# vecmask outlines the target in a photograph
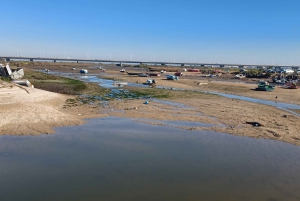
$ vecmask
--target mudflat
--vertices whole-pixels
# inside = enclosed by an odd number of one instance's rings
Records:
[[[49,92],[37,89],[26,88],[28,91],[11,84],[3,82],[0,85],[0,128],[0,135],[34,135],[46,133],[53,133],[52,128],[57,126],[74,125],[84,123],[83,118],[89,118],[107,116],[115,116],[140,119],[143,118],[161,120],[176,120],[209,123],[215,125],[211,127],[182,127],[182,129],[196,130],[207,129],[231,134],[235,135],[278,140],[298,145],[300,145],[300,137],[299,133],[300,125],[300,117],[283,110],[270,106],[227,98],[211,94],[190,92],[195,89],[206,91],[213,91],[239,95],[261,99],[289,103],[298,104],[300,100],[300,91],[297,89],[286,89],[278,87],[272,92],[255,91],[256,84],[254,80],[247,83],[239,80],[217,78],[215,79],[209,79],[196,74],[190,74],[186,73],[177,81],[166,80],[165,76],[157,77],[151,77],[158,81],[157,85],[168,88],[175,88],[186,89],[186,91],[178,91],[165,89],[167,94],[172,94],[171,98],[165,99],[177,103],[181,103],[187,106],[186,109],[176,105],[169,105],[162,102],[149,101],[149,104],[144,104],[144,100],[139,99],[121,100],[111,100],[106,107],[100,106],[93,106],[85,104],[72,107],[65,107],[67,100],[77,98],[74,96],[66,95]],[[89,72],[108,78],[122,81],[144,83],[148,78],[132,76],[119,72],[120,68],[111,68],[107,65],[105,73],[100,75],[99,69],[91,68]],[[49,70],[60,70],[66,72],[73,72],[70,67],[60,68],[56,66]],[[261,126],[254,126],[248,122],[258,122]],[[147,123],[158,124],[148,119]]]

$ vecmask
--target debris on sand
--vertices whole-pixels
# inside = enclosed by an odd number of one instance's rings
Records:
[[[246,124],[250,124],[255,127],[259,127],[262,126],[260,123],[256,122],[246,122]]]

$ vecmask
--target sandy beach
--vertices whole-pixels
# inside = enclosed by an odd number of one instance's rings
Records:
[[[77,109],[73,108],[67,110],[63,107],[67,99],[75,97],[27,87],[19,87],[15,85],[1,81],[0,82],[0,124],[0,135],[33,135],[54,133],[52,127],[83,124],[83,118],[87,118],[91,117],[102,116],[98,114],[96,116],[89,106],[83,106]]]
[[[86,105],[77,105],[70,107],[65,107],[67,99],[76,98],[75,96],[64,95],[31,88],[24,89],[1,81],[0,86],[0,119],[1,135],[33,135],[53,133],[53,127],[71,125],[76,125],[84,123],[84,118],[90,118],[108,116],[114,116],[139,119],[144,118],[150,119],[146,123],[155,124],[151,119],[160,120],[171,120],[201,122],[215,125],[211,127],[182,127],[182,129],[195,130],[207,129],[235,135],[278,140],[298,145],[300,145],[300,135],[297,133],[300,128],[300,117],[274,107],[207,94],[202,94],[198,96],[172,98],[170,101],[184,104],[187,108],[165,104],[161,102],[151,101],[146,105],[142,99],[132,100],[112,100],[106,107]],[[194,89],[223,92],[267,100],[298,104],[300,99],[300,95],[299,90],[289,90],[277,87],[273,92],[260,92],[253,90],[257,85],[240,82],[236,82],[220,80],[209,80],[205,78],[191,79],[187,79],[183,76],[179,81],[170,81],[160,77],[155,78],[158,82],[159,86],[178,88],[190,90]],[[122,81],[126,81],[142,83],[146,78],[128,76],[120,73],[119,70],[107,70],[105,76]],[[263,126],[255,127],[245,122],[258,122]],[[171,89],[168,93],[173,93]]]

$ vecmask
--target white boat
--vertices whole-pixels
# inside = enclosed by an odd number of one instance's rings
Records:
[[[243,78],[245,78],[245,75],[243,74],[237,74],[236,77],[240,79]]]
[[[84,69],[81,69],[80,72],[81,73],[85,74],[88,73],[88,70]]]
[[[157,81],[153,79],[148,79],[147,82],[148,86],[149,85],[157,84]]]
[[[11,82],[15,84],[22,85],[20,86],[25,86],[29,87],[34,88],[34,84],[33,86],[28,80],[12,80]]]
[[[4,76],[9,77],[13,80],[16,80],[22,78],[24,76],[24,72],[23,68],[11,69],[8,63],[6,65],[2,64],[0,64],[0,76]]]

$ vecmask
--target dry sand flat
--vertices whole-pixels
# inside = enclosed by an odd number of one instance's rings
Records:
[[[74,125],[83,123],[82,118],[92,117],[96,116],[88,106],[78,108],[74,108],[67,110],[62,108],[65,102],[71,96],[64,95],[26,87],[23,89],[14,85],[0,81],[0,135],[6,134],[15,135],[35,135],[45,133],[51,133],[53,132],[52,128],[57,126]]]
[[[146,118],[158,120],[168,120],[185,121],[200,122],[217,125],[210,127],[183,127],[184,129],[195,130],[202,130],[206,129],[242,136],[247,136],[257,138],[262,138],[278,140],[299,145],[300,145],[300,137],[299,133],[300,125],[300,118],[278,109],[271,106],[267,106],[248,102],[229,99],[215,96],[203,99],[182,99],[172,100],[172,102],[178,102],[195,108],[182,110],[182,108],[158,103],[150,101],[147,105],[143,104],[143,100],[119,101],[113,101],[110,105],[114,110],[110,112],[110,115],[122,117],[127,117],[139,119],[142,118]],[[247,122],[258,122],[263,125],[260,127],[256,127],[246,123]],[[154,123],[150,120],[147,122],[154,124],[160,124],[158,123]],[[198,115],[200,111],[203,115]]]

